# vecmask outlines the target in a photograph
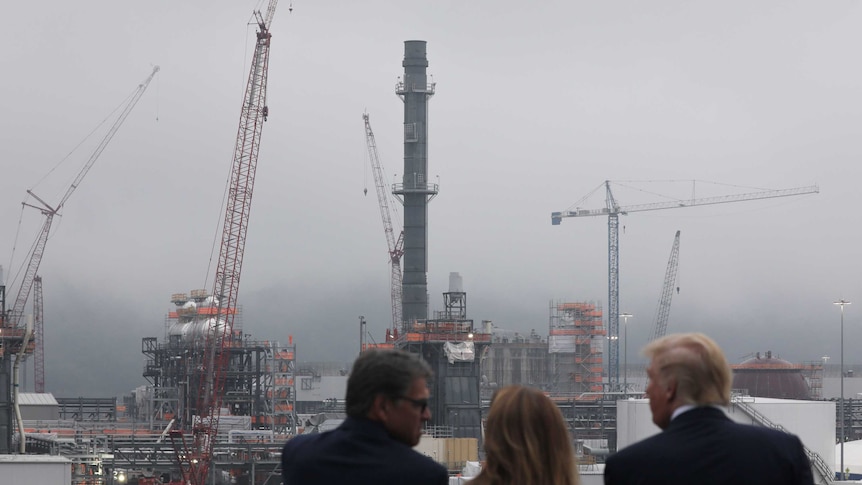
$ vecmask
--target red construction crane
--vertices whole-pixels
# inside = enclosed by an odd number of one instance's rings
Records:
[[[42,283],[42,277],[37,275],[34,279],[34,283],[33,292],[34,292],[33,305],[35,345],[34,353],[35,389],[35,393],[45,393],[44,348],[44,313]]]
[[[230,350],[237,299],[262,127],[269,114],[266,100],[268,65],[271,35],[269,31],[278,0],[270,0],[265,13],[254,11],[258,27],[255,49],[242,107],[230,178],[219,258],[212,295],[218,300],[216,323],[209,327],[205,339],[200,370],[197,408],[198,416],[192,426],[193,442],[187,443],[181,430],[173,430],[170,434],[176,452],[184,482],[194,485],[204,485],[211,464],[213,447],[217,433],[226,372],[229,362]]]
[[[130,97],[115,121],[58,203],[53,207],[40,198],[30,190],[26,192],[40,203],[42,207],[23,202],[23,205],[40,210],[45,217],[43,225],[30,251],[22,282],[8,319],[4,320],[4,326],[18,328],[38,270],[42,259],[53,220],[77,188],[142,96],[153,78],[159,70],[159,66],[155,66],[152,72],[146,80],[139,85]],[[6,353],[15,349],[0,349],[0,358]]]
[[[390,212],[389,198],[386,191],[387,186],[381,165],[374,135],[370,123],[368,114],[364,112],[363,117],[365,128],[369,158],[374,176],[376,189],[385,235],[387,240],[391,270],[390,284],[391,288],[392,326],[393,331],[400,328],[402,324],[402,282],[401,259],[404,253],[403,248],[403,231],[400,231],[396,239]]]

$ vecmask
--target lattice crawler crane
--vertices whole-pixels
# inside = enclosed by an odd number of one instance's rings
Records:
[[[391,272],[390,285],[391,289],[392,327],[393,333],[397,330],[403,333],[402,310],[402,280],[401,259],[404,253],[403,248],[404,231],[400,231],[396,239],[393,227],[386,181],[380,161],[374,134],[371,127],[368,114],[364,112],[363,117],[365,128],[368,153],[375,182],[377,197],[388,247]]]
[[[184,482],[194,485],[204,485],[211,466],[213,448],[218,430],[219,418],[227,369],[229,364],[231,343],[239,286],[262,128],[270,113],[266,102],[268,67],[271,36],[269,31],[278,0],[270,0],[265,13],[254,11],[258,28],[253,58],[243,100],[228,189],[219,257],[212,294],[218,301],[215,322],[207,329],[200,368],[197,410],[199,416],[192,425],[192,439],[189,443],[180,429],[170,432]]]

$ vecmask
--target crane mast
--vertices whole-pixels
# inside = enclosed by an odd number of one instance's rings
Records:
[[[391,270],[391,276],[390,281],[393,330],[401,328],[402,322],[402,285],[401,258],[404,254],[403,247],[403,231],[401,231],[396,239],[393,228],[388,196],[386,191],[387,185],[380,162],[376,142],[370,123],[368,114],[364,112],[363,117],[365,128],[368,153],[375,181],[376,191],[383,225],[388,247]]]
[[[208,328],[204,344],[200,373],[197,408],[198,418],[192,426],[193,442],[189,446],[180,430],[171,431],[170,435],[174,444],[184,481],[193,485],[204,485],[211,464],[213,448],[218,429],[219,413],[229,360],[235,312],[237,300],[262,128],[269,114],[266,100],[268,68],[271,34],[269,30],[278,0],[270,0],[265,14],[255,10],[254,15],[258,25],[255,48],[241,111],[228,190],[218,264],[215,276],[213,295],[218,300],[216,322]]]
[[[45,387],[44,348],[44,312],[42,282],[42,277],[37,275],[34,279],[34,286],[33,291],[34,295],[33,302],[33,308],[35,335],[34,364],[34,371],[35,393],[45,393]]]
[[[666,333],[670,310],[673,291],[676,286],[676,281],[678,266],[680,235],[680,230],[676,232],[666,271],[662,293],[657,310],[653,334],[650,341],[663,337]]]
[[[819,193],[818,185],[776,190],[768,190],[714,197],[684,199],[655,203],[624,206],[619,206],[613,195],[611,188],[611,181],[606,180],[602,185],[606,190],[606,207],[598,209],[580,209],[552,212],[551,216],[553,225],[559,225],[563,218],[576,217],[608,216],[608,335],[609,339],[608,356],[608,382],[612,391],[620,390],[619,369],[619,215],[626,215],[631,212],[636,212],[745,201]]]
[[[143,95],[152,80],[159,71],[159,67],[155,66],[152,72],[146,80],[139,84],[108,131],[64,194],[59,203],[52,207],[30,190],[26,192],[40,203],[42,207],[26,203],[22,204],[40,210],[45,217],[42,227],[29,253],[28,261],[21,284],[9,316],[4,322],[5,326],[18,328],[23,315],[25,306],[32,290],[36,275],[43,257],[47,240],[49,235],[53,220],[80,184],[108,144],[122,125],[132,110]],[[8,350],[0,349],[0,357]]]

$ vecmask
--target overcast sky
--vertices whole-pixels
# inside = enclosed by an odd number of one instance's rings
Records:
[[[606,2],[578,1],[295,1],[281,0],[272,27],[268,121],[264,128],[240,290],[244,331],[262,340],[296,341],[299,360],[352,360],[358,346],[358,315],[365,315],[374,338],[382,340],[390,319],[387,250],[365,151],[362,112],[368,110],[387,174],[402,174],[402,103],[394,93],[406,40],[427,40],[429,70],[438,86],[429,108],[429,176],[439,178],[440,194],[429,206],[429,291],[432,310],[440,310],[450,271],[462,273],[470,318],[515,331],[547,333],[549,299],[607,301],[607,218],[568,219],[552,227],[549,213],[567,209],[606,180],[701,180],[697,197],[820,184],[819,195],[630,214],[620,220],[620,311],[629,313],[629,363],[650,335],[674,233],[681,229],[679,292],[674,298],[668,331],[703,331],[717,338],[733,363],[750,353],[770,350],[793,362],[840,355],[839,297],[859,303],[846,308],[845,345],[848,362],[857,362],[862,328],[862,291],[860,250],[862,87],[862,4],[856,1]],[[8,3],[2,7],[0,99],[0,260],[10,284],[43,220],[36,210],[20,211],[28,188],[55,204],[93,149],[83,149],[50,171],[158,65],[162,70],[56,221],[40,271],[44,279],[47,388],[59,396],[121,394],[142,383],[141,337],[163,336],[172,293],[212,287],[207,271],[229,170],[255,28],[249,25],[255,1],[48,1]],[[622,206],[691,196],[693,186],[628,182],[614,194]],[[604,191],[599,189],[581,208],[604,207]],[[8,290],[10,307],[21,279]]]

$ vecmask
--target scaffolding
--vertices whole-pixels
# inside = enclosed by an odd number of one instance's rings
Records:
[[[820,361],[809,361],[807,362],[803,362],[801,370],[804,378],[809,388],[811,398],[817,400],[822,399],[823,375],[823,363]]]
[[[602,310],[600,305],[592,302],[557,302],[551,301],[549,305],[549,326],[548,351],[551,357],[550,366],[552,391],[566,393],[599,392],[603,390],[603,348],[606,332],[602,322]]]

